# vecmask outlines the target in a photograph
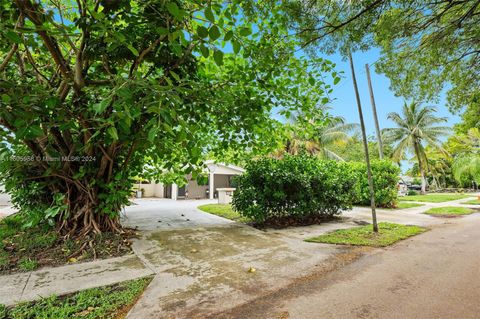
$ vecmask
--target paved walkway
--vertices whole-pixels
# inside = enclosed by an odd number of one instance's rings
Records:
[[[216,226],[224,226],[232,224],[233,222],[217,216],[201,212],[197,208],[199,205],[217,203],[217,200],[178,200],[151,198],[135,199],[132,205],[127,207],[123,216],[122,222],[125,226],[132,227],[137,227],[140,231],[169,230],[183,228],[205,227]]]
[[[58,295],[62,295],[67,294],[81,290],[114,284],[123,281],[135,279],[154,274],[153,272],[143,264],[139,258],[132,254],[126,256],[90,262],[71,264],[63,266],[50,268],[43,268],[36,271],[0,276],[0,304],[12,305],[22,301],[36,300],[42,297],[47,297],[53,294]]]
[[[143,199],[127,209],[123,222],[128,226],[138,226],[144,235],[132,245],[136,254],[117,258],[74,264],[0,277],[0,303],[10,305],[20,301],[33,300],[53,294],[59,295],[155,274],[154,279],[140,300],[130,313],[128,318],[199,318],[213,311],[225,310],[253,299],[266,292],[281,288],[300,276],[334,267],[356,258],[369,249],[309,243],[303,242],[304,238],[323,233],[334,229],[351,227],[362,221],[370,221],[370,211],[365,208],[356,208],[350,212],[346,212],[344,220],[314,226],[262,231],[196,210],[195,206],[212,201],[176,201]],[[398,211],[378,211],[379,221],[392,221],[406,224],[439,225],[447,221],[421,214],[428,206],[420,208]],[[455,202],[434,204],[448,206]]]

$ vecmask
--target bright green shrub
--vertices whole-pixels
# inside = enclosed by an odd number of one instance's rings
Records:
[[[334,161],[320,161],[316,157],[303,156],[287,156],[282,159],[265,158],[249,162],[246,166],[246,172],[236,178],[237,189],[234,193],[232,207],[242,215],[251,219],[259,224],[287,218],[296,223],[300,223],[317,218],[329,217],[339,214],[342,209],[350,209],[355,195],[355,189],[354,185],[356,178],[349,168],[348,164]]]
[[[372,161],[371,165],[375,192],[375,202],[378,207],[393,207],[397,204],[398,192],[397,186],[399,179],[400,168],[389,160],[380,160],[378,161]],[[356,177],[356,184],[355,188],[356,198],[354,204],[363,205],[370,205],[370,198],[366,164],[357,162],[347,163]]]

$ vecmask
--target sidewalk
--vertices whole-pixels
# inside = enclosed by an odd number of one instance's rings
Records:
[[[58,267],[48,268],[43,268],[36,271],[0,276],[0,303],[8,306],[16,304],[23,301],[29,301],[52,295],[62,295],[71,293],[86,289],[110,285],[120,282],[148,276],[154,274],[135,255],[131,254],[126,256],[90,262],[72,264]]]

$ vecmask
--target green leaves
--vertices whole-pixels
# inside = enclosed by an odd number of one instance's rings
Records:
[[[20,44],[22,42],[21,38],[16,32],[9,30],[4,33],[5,37],[6,37],[11,41],[15,43]]]
[[[166,5],[168,12],[178,20],[181,20],[183,17],[185,13],[183,10],[179,9],[178,5],[174,2],[168,2]]]
[[[212,10],[211,7],[207,7],[204,12],[205,17],[212,23],[216,22],[215,21],[215,18]]]
[[[238,54],[240,52],[241,46],[239,42],[235,41],[233,41],[232,44],[233,50],[235,54]]]
[[[215,63],[219,66],[223,65],[224,52],[223,54],[223,52],[219,50],[215,50],[213,56]]]
[[[117,129],[113,126],[112,126],[107,129],[107,132],[112,139],[114,140],[118,140],[119,138],[117,131]]]
[[[205,38],[209,36],[209,32],[207,28],[201,25],[197,27],[197,35],[201,38]]]
[[[209,50],[205,45],[201,44],[199,48],[200,48],[200,51],[203,57],[208,58],[209,56]]]
[[[220,36],[220,31],[218,27],[214,25],[209,30],[209,36],[212,41],[213,41],[217,40]]]

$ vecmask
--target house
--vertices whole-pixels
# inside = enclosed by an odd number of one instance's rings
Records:
[[[175,200],[180,199],[213,199],[218,197],[217,190],[219,188],[227,188],[232,187],[232,180],[234,176],[243,174],[244,170],[243,168],[237,166],[221,163],[216,163],[210,160],[205,162],[207,167],[208,181],[205,185],[200,185],[194,180],[187,176],[188,183],[184,186],[180,187],[175,184],[165,184],[159,183],[141,184],[140,187],[144,190],[143,197],[170,198]]]

